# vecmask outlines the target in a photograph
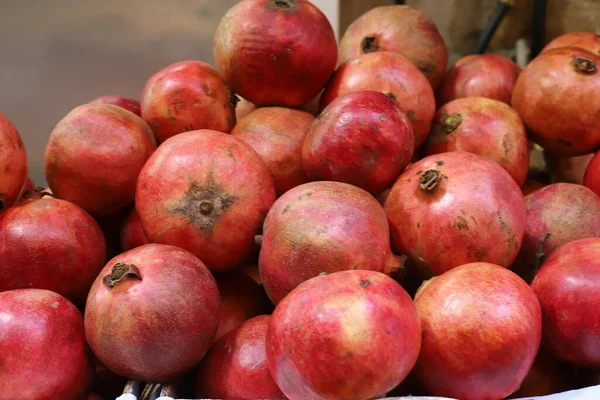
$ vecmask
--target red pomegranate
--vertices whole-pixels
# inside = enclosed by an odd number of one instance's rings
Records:
[[[401,267],[400,261],[390,251],[388,224],[383,210],[376,200],[364,190],[345,183],[320,181],[301,185],[289,191],[277,200],[267,215],[263,229],[263,236],[259,262],[260,275],[267,293],[274,304],[279,303],[288,293],[301,283],[324,272],[329,273],[345,270],[363,269],[391,273]]]
[[[221,132],[202,130],[181,134],[162,144],[146,164],[139,177],[135,206],[150,242],[169,244],[189,250],[202,260],[212,272],[222,272],[243,265],[252,253],[254,246],[254,236],[259,233],[263,221],[275,198],[275,191],[269,170],[256,152],[242,141]]]
[[[543,155],[547,170],[551,175],[554,183],[564,182],[578,184],[583,184],[584,180],[584,175],[587,168],[594,155],[593,153],[580,156],[569,157],[557,155],[544,150]]]
[[[499,164],[509,173],[519,186],[523,185],[526,179],[529,167],[529,154],[526,130],[518,114],[509,106],[499,101],[482,97],[469,97],[451,101],[438,109],[434,118],[426,149],[427,155],[437,154],[452,151],[463,151],[473,153],[487,158]]]
[[[291,399],[370,399],[382,397],[400,383],[409,373],[418,357],[421,341],[421,333],[418,316],[409,295],[391,278],[376,271],[354,270],[338,272],[308,280],[291,292],[276,308],[272,316],[266,339],[269,368],[275,381],[284,394]]]
[[[457,267],[425,283],[416,294],[415,305],[420,317],[423,335],[421,350],[415,369],[417,378],[429,394],[466,400],[504,398],[517,390],[529,371],[539,350],[542,331],[542,317],[539,303],[532,289],[514,273],[500,266],[490,263],[476,262]]]
[[[198,364],[212,343],[217,331],[219,316],[219,294],[215,280],[201,261],[185,250],[172,246],[156,244],[147,244],[124,253],[112,259],[105,267],[95,281],[88,296],[85,312],[85,331],[89,345],[100,361],[110,369],[121,376],[146,382],[167,383],[182,375]]]
[[[534,140],[546,150],[565,156],[582,155],[593,152],[600,147],[600,125],[597,117],[600,112],[600,93],[597,89],[600,85],[600,56],[576,47],[564,47],[546,51],[534,59],[523,71],[516,82],[512,98],[512,105],[522,118]]]
[[[96,98],[87,104],[110,104],[118,106],[135,114],[141,117],[140,102],[137,100],[120,96],[114,95],[107,95]]]
[[[524,184],[521,188],[521,190],[523,194],[523,196],[526,196],[542,188],[547,186],[546,184],[539,181],[533,180],[526,180]]]
[[[373,90],[382,92],[395,100],[406,113],[412,124],[415,136],[414,144],[415,148],[419,146],[426,140],[435,111],[435,101],[432,88],[424,75],[412,63],[409,59],[399,54],[388,52],[375,52],[358,56],[347,61],[338,68],[327,87],[321,99],[321,111],[336,98],[347,93],[368,90]]]
[[[439,107],[455,99],[470,97],[484,97],[510,104],[512,95],[516,81],[522,69],[517,64],[505,57],[497,54],[476,54],[466,56],[458,60],[446,73],[437,93],[437,103]]]
[[[376,195],[388,188],[406,167],[412,158],[414,145],[414,135],[410,120],[396,102],[381,92],[371,91],[359,91],[345,94],[333,100],[325,109],[313,125],[305,139],[302,151],[303,166],[310,179],[314,181],[337,181],[352,184]]]
[[[77,308],[61,295],[47,290],[39,289],[20,289],[0,292],[0,321],[1,325],[0,344],[0,395],[2,399],[50,400],[63,399],[85,400],[92,378],[92,366],[84,333],[83,319]]]
[[[235,110],[236,121],[240,121],[256,109],[256,106],[245,99],[241,97],[237,96],[238,101],[237,99]]]
[[[140,246],[150,243],[143,229],[141,221],[134,207],[127,213],[127,216],[120,228],[120,245],[122,251],[127,251]]]
[[[538,354],[529,372],[517,391],[507,398],[513,399],[548,395],[565,392],[575,388],[575,376],[573,367],[566,363],[560,361],[551,356],[546,352],[541,350]]]
[[[150,77],[143,88],[141,99],[141,113],[143,118],[151,127],[159,142],[163,142],[173,136],[183,132],[204,129],[209,129],[229,133],[235,124],[235,107],[237,100],[228,88],[223,79],[213,67],[201,61],[182,61],[167,66]]]
[[[541,304],[543,320],[543,347],[558,358],[579,366],[600,367],[600,315],[597,311],[600,307],[600,238],[595,237],[572,241],[558,248],[548,257],[535,277],[531,285]]]
[[[600,152],[597,152],[591,159],[585,171],[583,182],[584,185],[589,188],[595,193],[600,196]]]
[[[429,156],[411,165],[399,178],[393,186],[385,203],[385,208],[390,225],[392,242],[394,249],[409,256],[422,268],[424,275],[438,275],[453,268],[470,262],[483,261],[508,267],[518,254],[523,235],[525,222],[525,207],[520,188],[506,171],[497,164],[483,157],[471,153],[456,151]]]
[[[14,204],[18,198],[28,176],[28,170],[26,153],[24,145],[18,131],[14,125],[4,114],[0,113],[0,170],[3,172],[0,175],[0,213]]]
[[[79,207],[69,202],[48,196],[42,198],[26,201],[9,209],[0,215],[0,258],[2,262],[0,266],[0,291],[25,288],[34,288],[51,290],[64,296],[79,306],[83,305],[90,287],[105,263],[106,249],[102,232],[93,218]]]
[[[302,145],[307,133],[315,119],[314,116],[304,111],[279,107],[264,107],[256,110],[240,121],[230,134],[251,146],[261,157],[272,174],[277,196],[281,195],[291,188],[307,182],[308,178],[302,166]]]
[[[117,106],[104,104],[86,104],[73,109],[54,128],[45,151],[45,171],[48,183],[53,193],[58,197],[76,204],[96,216],[104,216],[113,214],[121,210],[133,201],[138,174],[156,147],[155,139],[148,125],[139,117]]]
[[[576,47],[584,49],[595,54],[600,55],[600,35],[590,32],[570,32],[557,37],[547,44],[541,52],[557,48],[566,47]]]
[[[337,56],[337,46],[333,28],[323,13],[308,0],[242,0],[229,10],[221,20],[214,37],[214,54],[218,68],[230,88],[250,102],[260,106],[273,105],[289,107],[300,107],[316,96],[326,84],[335,68]]]
[[[260,399],[281,399],[285,398],[273,380],[268,365],[266,351],[266,337],[271,317],[266,314],[252,318],[230,332],[212,346],[200,365],[196,382],[196,393],[200,398],[249,400]]]

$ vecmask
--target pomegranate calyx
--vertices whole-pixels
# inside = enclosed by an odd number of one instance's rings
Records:
[[[451,114],[445,118],[443,122],[443,126],[444,132],[449,133],[451,133],[461,124],[462,120],[460,114]]]
[[[428,192],[432,191],[438,184],[441,179],[442,175],[440,171],[435,169],[430,169],[425,171],[420,174],[419,183],[421,190]]]
[[[376,43],[376,37],[374,36],[365,36],[361,42],[360,48],[361,50],[361,54],[365,54],[375,52],[379,50],[379,48]]]
[[[596,72],[597,68],[595,63],[591,60],[586,58],[581,57],[577,57],[573,59],[573,64],[577,70],[579,72],[587,74],[591,74],[595,72]]]
[[[139,269],[134,264],[128,263],[123,263],[119,262],[114,264],[112,268],[110,273],[104,276],[103,282],[107,287],[111,288],[115,286],[115,284],[119,282],[128,276],[132,276],[138,279],[142,279]]]

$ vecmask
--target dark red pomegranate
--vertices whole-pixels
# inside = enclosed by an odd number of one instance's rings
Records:
[[[584,185],[589,188],[595,193],[600,196],[600,152],[597,152],[591,159],[585,171],[583,182]]]
[[[406,113],[412,124],[415,137],[414,144],[415,148],[419,146],[426,140],[435,111],[435,101],[432,88],[427,79],[409,59],[399,54],[388,52],[375,52],[358,56],[345,62],[336,71],[322,96],[320,108],[322,110],[336,98],[347,93],[368,90],[380,91],[395,100]]]
[[[256,106],[245,99],[241,97],[237,96],[238,100],[236,104],[235,111],[236,121],[238,122],[248,115],[256,109]]]
[[[122,251],[127,251],[145,244],[150,243],[144,231],[138,214],[134,207],[128,212],[128,213],[126,218],[120,228],[120,245]]]
[[[200,365],[196,382],[196,393],[198,397],[210,399],[232,399],[243,400],[266,399],[281,399],[285,398],[273,380],[268,365],[266,351],[266,337],[271,317],[266,314],[252,318],[230,332],[212,346]]]
[[[337,46],[334,32],[325,15],[308,0],[242,0],[229,10],[221,20],[214,37],[214,54],[218,68],[230,88],[249,101],[259,106],[274,105],[289,107],[300,107],[316,96],[326,84],[335,68],[337,56]]]
[[[228,88],[223,79],[213,67],[201,61],[182,61],[170,65],[159,71],[149,78],[144,87],[141,98],[141,113],[143,118],[151,127],[159,142],[163,142],[174,135],[184,132],[202,129],[209,129],[229,133],[235,124],[235,107],[237,100]]]
[[[540,350],[532,366],[523,382],[521,384],[518,390],[507,398],[512,399],[523,398],[537,396],[543,396],[565,392],[572,389],[576,389],[575,376],[573,367],[566,363],[562,362],[551,356],[547,352]]]
[[[92,217],[79,207],[69,202],[48,196],[42,198],[26,201],[9,209],[0,216],[0,291],[25,288],[48,289],[63,295],[79,306],[83,305],[90,287],[105,263],[106,249],[102,231]]]
[[[529,154],[526,130],[518,114],[509,106],[499,101],[481,97],[471,97],[454,100],[444,105],[436,112],[427,144],[426,151],[427,155],[437,154],[452,151],[463,151],[473,153],[487,158],[497,163],[505,169],[520,186],[524,184],[529,168]]]
[[[521,188],[522,194],[523,192],[523,196],[526,196],[548,185],[539,181],[533,180],[526,180],[524,184]]]
[[[18,198],[28,176],[28,170],[26,153],[25,148],[19,133],[13,123],[4,114],[0,113],[0,170],[3,172],[0,175],[0,213],[14,204]]]
[[[547,170],[551,175],[554,183],[564,182],[578,184],[583,184],[585,172],[594,155],[593,153],[580,156],[569,157],[567,156],[560,156],[544,150],[543,155]]]
[[[181,134],[162,144],[146,164],[139,177],[135,205],[148,239],[152,242],[174,245],[192,252],[204,262],[211,271],[222,272],[244,264],[254,250],[254,236],[259,233],[264,219],[275,198],[275,192],[270,172],[258,154],[242,141],[221,132],[201,130]]]
[[[77,308],[61,295],[47,290],[39,289],[21,289],[0,292],[0,321],[1,325],[0,346],[0,398],[5,399],[49,400],[64,399],[82,400],[86,398],[92,377],[92,366],[85,338],[83,319]]]
[[[96,98],[88,103],[91,104],[110,104],[118,106],[135,114],[141,117],[140,102],[137,100],[120,96],[114,95],[107,95]]]
[[[230,134],[251,146],[262,158],[270,171],[273,178],[277,196],[281,195],[289,189],[309,181],[302,166],[302,146],[307,133],[315,119],[314,116],[304,111],[279,107],[264,107],[256,110],[239,122]]]
[[[590,32],[570,32],[557,37],[547,44],[542,51],[545,51],[557,48],[566,47],[576,47],[584,49],[595,54],[600,55],[600,35]]]
[[[384,205],[390,225],[393,248],[399,252],[410,256],[423,270],[424,275],[438,275],[453,268],[470,262],[483,261],[508,267],[512,263],[520,249],[525,223],[525,207],[520,188],[506,171],[496,163],[475,154],[457,151],[429,156],[413,164],[401,175],[392,188]]]
[[[542,330],[542,320],[540,306],[532,289],[514,273],[498,265],[476,262],[455,268],[425,283],[416,294],[415,305],[420,317],[423,335],[422,348],[415,368],[416,376],[429,394],[466,400],[504,398],[518,389],[532,366],[540,345]]]
[[[414,145],[414,135],[410,120],[396,102],[381,92],[371,91],[359,91],[345,94],[333,100],[325,109],[312,126],[304,142],[302,153],[303,166],[310,179],[314,181],[336,181],[352,184],[376,195],[388,188],[406,167],[412,158]]]
[[[58,197],[76,204],[96,216],[104,216],[113,214],[121,210],[133,201],[138,174],[156,147],[155,138],[147,124],[139,117],[117,106],[104,104],[87,104],[75,108],[57,124],[50,137],[45,153],[45,171],[48,183],[53,193]]]
[[[455,99],[470,97],[484,97],[510,104],[512,95],[516,81],[521,71],[518,65],[504,56],[497,54],[476,54],[462,57],[447,71],[437,93],[437,103],[439,107]]]
[[[279,303],[288,293],[301,283],[322,273],[330,273],[338,271],[360,269],[390,273],[394,272],[401,267],[400,261],[390,251],[388,224],[383,210],[376,200],[364,190],[345,183],[321,181],[305,184],[292,189],[277,200],[267,215],[263,229],[263,236],[259,262],[260,275],[267,293],[274,304]]]
[[[600,93],[597,89],[600,85],[600,56],[577,47],[564,47],[546,51],[534,59],[521,73],[516,83],[512,98],[512,105],[522,118],[534,140],[546,150],[565,156],[582,155],[593,152],[600,147],[600,125],[597,117],[600,112]]]
[[[181,376],[198,364],[214,340],[219,320],[219,294],[215,280],[201,261],[185,250],[172,246],[156,244],[147,244],[124,253],[112,259],[99,274],[90,291],[85,310],[85,332],[90,347],[101,362],[118,375],[146,382],[167,383]]]

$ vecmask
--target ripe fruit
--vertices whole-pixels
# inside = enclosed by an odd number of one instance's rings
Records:
[[[542,51],[550,50],[555,48],[566,47],[576,47],[584,49],[595,54],[600,55],[600,35],[590,32],[569,32],[556,38],[546,45]]]
[[[323,181],[327,180],[350,183],[376,195],[388,188],[406,167],[413,156],[414,136],[410,121],[404,112],[392,99],[380,92],[372,91],[361,91],[346,94],[334,99],[325,109],[312,126],[304,142],[302,153],[304,169],[312,181]]]
[[[0,113],[0,170],[3,171],[0,177],[0,212],[9,208],[16,201],[27,178],[28,172],[27,160],[25,148],[18,131],[14,125],[4,114]]]
[[[590,189],[595,193],[600,196],[600,152],[598,152],[591,160],[586,168],[584,177],[583,184]]]
[[[267,358],[272,376],[283,393],[290,399],[370,399],[382,397],[401,382],[409,373],[416,361],[421,343],[421,332],[417,313],[408,294],[391,278],[375,271],[356,270],[338,272],[308,280],[291,292],[275,309],[267,334]]]
[[[138,214],[134,207],[133,207],[128,213],[126,218],[120,228],[120,245],[122,251],[127,251],[140,246],[150,243],[145,232],[144,232],[142,224]]]
[[[211,271],[223,272],[244,264],[252,252],[254,245],[254,236],[258,234],[263,221],[275,198],[275,192],[269,171],[257,153],[243,142],[224,133],[206,130],[182,133],[163,143],[148,161],[139,176],[135,205],[148,239],[152,242],[174,245],[192,252],[204,262]]]
[[[141,117],[140,103],[137,100],[115,95],[108,95],[106,96],[99,97],[89,102],[88,104],[110,104],[118,106],[135,114]]]

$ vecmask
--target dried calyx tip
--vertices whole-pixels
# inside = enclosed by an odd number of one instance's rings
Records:
[[[205,215],[209,215],[214,209],[214,206],[212,202],[207,200],[202,200],[199,206],[201,214]]]
[[[364,37],[361,43],[361,50],[362,54],[376,52],[379,48],[376,43],[376,37],[372,36],[368,36]]]
[[[287,0],[276,0],[274,3],[274,4],[277,8],[284,9],[288,9],[292,7],[292,4]]]
[[[435,169],[431,169],[424,172],[420,174],[419,184],[420,188],[425,191],[429,191],[433,190],[441,179],[441,172]]]
[[[450,133],[452,132],[461,124],[462,120],[461,116],[458,114],[453,114],[446,117],[443,122],[443,128],[446,133]]]
[[[576,57],[573,61],[574,66],[578,69],[577,70],[583,73],[591,73],[589,74],[596,72],[597,68],[595,64],[592,60],[580,57]]]
[[[107,287],[111,288],[115,286],[115,284],[119,282],[128,276],[136,277],[138,279],[142,279],[139,269],[134,264],[126,263],[120,263],[120,262],[113,265],[110,273],[104,276],[103,282]]]

